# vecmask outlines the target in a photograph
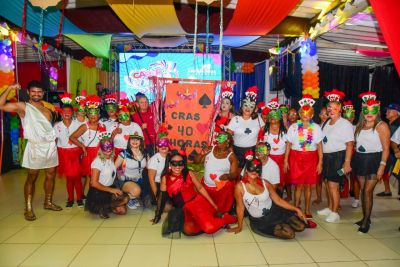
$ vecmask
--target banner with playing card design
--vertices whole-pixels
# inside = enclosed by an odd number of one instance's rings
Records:
[[[165,120],[168,125],[168,135],[171,145],[178,148],[185,145],[187,155],[191,158],[201,151],[202,148],[207,146],[211,127],[214,104],[214,91],[215,85],[212,83],[205,84],[177,83],[171,83],[166,85],[166,97],[164,106],[165,110]]]

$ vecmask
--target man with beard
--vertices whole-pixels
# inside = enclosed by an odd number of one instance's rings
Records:
[[[32,206],[32,201],[35,190],[35,184],[40,170],[45,169],[45,177],[44,186],[45,194],[44,209],[56,211],[62,210],[62,208],[54,204],[52,200],[56,170],[58,163],[57,147],[55,141],[56,137],[55,132],[51,123],[53,115],[51,111],[45,107],[42,101],[45,92],[40,82],[36,81],[31,81],[28,85],[29,102],[6,103],[7,98],[11,91],[21,89],[19,84],[9,86],[0,96],[0,110],[8,112],[15,112],[19,115],[24,131],[24,138],[28,140],[23,157],[22,166],[28,170],[28,173],[24,188],[25,202],[25,211],[24,215],[26,220],[31,221],[36,219]]]

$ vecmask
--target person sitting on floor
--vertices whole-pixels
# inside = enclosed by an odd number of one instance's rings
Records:
[[[228,232],[239,233],[243,227],[244,211],[247,210],[249,214],[250,226],[253,232],[265,236],[271,236],[284,239],[293,239],[295,236],[295,232],[300,232],[304,230],[306,226],[306,220],[302,211],[279,197],[272,185],[267,181],[260,178],[262,166],[261,161],[255,158],[248,157],[246,165],[246,173],[242,180],[236,184],[235,188],[236,210],[238,221],[238,226],[227,230]]]
[[[92,170],[89,189],[85,206],[85,210],[95,214],[99,214],[99,217],[103,219],[108,219],[110,212],[120,215],[126,214],[126,205],[129,199],[128,195],[118,189],[113,187],[113,185],[116,173],[116,169],[114,165],[113,155],[114,147],[109,135],[104,132],[100,135],[101,139],[100,144],[100,149],[97,156],[94,160],[91,165]]]

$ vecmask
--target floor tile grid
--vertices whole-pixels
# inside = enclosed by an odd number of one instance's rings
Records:
[[[19,266],[27,259],[37,251],[50,239],[59,231],[71,220],[72,220],[74,216],[73,216],[62,225],[58,227],[60,228],[56,231],[45,240],[34,250],[23,259],[18,266]],[[6,241],[10,239],[17,234],[22,231],[31,225],[28,224],[24,226],[18,231],[6,239],[2,242],[0,243],[5,243]],[[7,218],[9,216],[11,216],[16,213],[10,213],[9,215],[1,219],[3,220]],[[8,244],[12,244],[14,243],[10,243]],[[22,213],[21,216],[23,216]],[[29,243],[24,243],[27,244]]]
[[[103,222],[99,224],[96,228],[96,229],[92,234],[81,247],[80,249],[71,260],[68,265],[69,266],[71,265],[73,261],[74,261],[84,248],[89,242],[91,238],[92,238],[103,223],[104,221]],[[72,217],[71,220],[76,216],[79,216],[77,215],[76,215]]]
[[[22,226],[21,229],[17,231],[13,234],[12,235],[5,239],[1,242],[0,243],[1,244],[5,243],[6,241],[14,236],[20,232],[27,227],[26,225],[24,226]],[[14,213],[10,213],[10,214],[0,219],[1,220],[3,220],[12,215]]]
[[[257,240],[254,235],[256,234],[251,230],[250,231],[250,232],[254,239],[257,246],[260,251],[262,256],[267,264],[269,265],[268,261],[267,260],[267,259],[262,251],[262,250],[259,244],[261,242],[257,242]],[[246,220],[245,222],[246,224],[249,229],[251,229],[250,225]]]
[[[363,260],[347,246],[343,243],[341,239],[339,239],[334,235],[332,235],[334,239],[335,240],[336,240],[342,245],[352,254],[367,266],[369,266],[368,265],[367,261]],[[381,243],[389,249],[393,251],[398,254],[400,254],[396,251],[385,244],[380,240],[379,239],[372,236],[371,237]],[[325,263],[323,262],[316,262],[314,259],[307,251],[299,241],[299,243],[300,245],[314,261],[315,263],[319,265],[318,263]],[[318,227],[321,227],[328,232],[329,232],[329,229],[324,227],[324,225],[322,224],[318,224]],[[355,225],[354,227],[354,231],[357,231],[357,227]],[[312,240],[309,241],[312,242]],[[329,263],[328,261],[327,263]]]
[[[49,240],[58,232],[66,226],[70,221],[74,219],[75,216],[78,216],[78,214],[76,214],[73,216],[68,220],[61,226],[60,226],[58,230],[56,231],[47,239],[36,249],[21,262],[18,266],[22,265],[26,260],[43,246]],[[69,264],[71,264],[76,257],[82,250],[89,241],[91,237],[95,234],[97,230],[100,226],[102,223],[97,226],[95,231],[93,233],[88,239],[81,247],[80,249],[76,254],[71,260]],[[63,246],[61,243],[60,246]],[[27,227],[26,225],[25,227]]]

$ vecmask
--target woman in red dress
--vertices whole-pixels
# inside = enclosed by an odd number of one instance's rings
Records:
[[[182,231],[185,235],[197,235],[203,233],[211,234],[228,224],[236,223],[236,217],[232,216],[227,213],[223,214],[219,212],[217,206],[199,181],[191,174],[187,168],[187,162],[186,155],[174,150],[167,156],[165,168],[162,174],[160,189],[160,194],[158,198],[158,205],[153,223],[157,223],[160,221],[166,202],[170,202],[173,208],[169,211],[168,215],[163,224],[162,231],[162,236],[173,238],[179,238]]]

